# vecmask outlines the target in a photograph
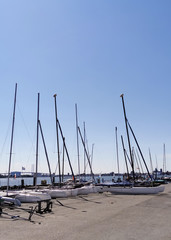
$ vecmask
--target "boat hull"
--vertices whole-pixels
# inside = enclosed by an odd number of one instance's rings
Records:
[[[110,187],[106,188],[106,191],[111,192],[113,194],[126,194],[141,195],[152,194],[156,194],[160,192],[163,192],[164,190],[164,186],[158,186],[154,187]],[[104,188],[105,190],[105,187]]]
[[[45,189],[41,192],[49,194],[51,197],[52,198],[64,198],[77,196],[78,190],[79,189]]]
[[[87,185],[89,186],[84,186],[80,188],[78,188],[78,195],[86,195],[92,193],[97,193],[99,190],[101,188],[93,185]]]
[[[17,206],[21,206],[21,202],[17,199],[8,197],[0,197],[0,200],[1,204],[0,205],[3,204],[1,205],[6,204],[13,204]]]
[[[20,191],[10,191],[9,194],[14,196],[14,198],[19,200],[22,203],[35,203],[41,201],[47,201],[51,199],[51,196],[49,194],[36,191],[30,190],[22,190]]]

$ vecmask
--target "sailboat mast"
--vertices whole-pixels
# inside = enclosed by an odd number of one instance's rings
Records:
[[[65,149],[64,145],[65,139],[66,138],[63,138],[63,150],[62,163],[62,183],[64,180],[64,163]]]
[[[17,88],[17,84],[16,82],[15,89],[14,103],[13,114],[12,128],[11,137],[10,151],[9,162],[8,174],[7,189],[7,194],[8,196],[9,184],[9,179],[10,175],[11,163],[12,154],[13,140],[14,131],[15,115],[16,104]]]
[[[75,180],[75,177],[72,167],[69,155],[66,145],[64,136],[63,135],[62,129],[60,125],[58,118],[57,121],[59,127],[59,131],[60,131],[64,146],[64,147],[68,160],[71,171],[72,177],[75,183],[76,178]]]
[[[38,124],[39,122],[40,131],[42,138],[44,149],[46,157],[49,170],[50,177],[51,181],[51,184],[54,185],[53,182],[52,175],[51,171],[50,164],[49,160],[46,146],[44,137],[42,128],[40,120],[39,120]]]
[[[94,148],[94,144],[92,144],[91,159],[91,167],[93,163],[93,154]]]
[[[117,127],[115,127],[115,131],[116,141],[116,147],[117,159],[118,173],[119,174],[120,174],[119,165],[119,160],[118,149],[118,145],[117,132]]]
[[[79,134],[81,138],[82,143],[84,147],[85,152],[89,165],[92,177],[95,183],[95,181],[94,174],[92,170],[92,167],[90,162],[89,155],[87,152],[84,140],[83,139],[79,126],[78,128]]]
[[[124,97],[123,93],[120,97],[122,98],[122,101],[124,113],[125,123],[127,135],[129,150],[130,156],[132,169],[133,175],[133,179],[135,180],[134,165],[132,157],[131,147],[130,142],[129,134],[127,122],[126,112],[125,109],[124,100],[123,95]]]
[[[86,159],[85,148],[84,150],[84,175],[86,179]],[[84,130],[84,144],[86,141],[86,133],[85,126],[85,122],[83,122]]]
[[[33,186],[37,186],[37,179],[38,165],[38,148],[39,134],[39,107],[40,97],[40,93],[38,93],[38,97],[37,110],[37,130],[36,145],[36,169],[33,180]]]
[[[78,168],[79,182],[80,180],[80,166],[79,151],[79,146],[78,131],[78,124],[77,109],[77,104],[75,104],[75,108],[76,120],[76,127],[77,141],[77,148],[78,162]]]
[[[166,172],[166,157],[165,148],[165,144],[163,144],[163,176]]]
[[[55,108],[56,123],[56,128],[57,142],[57,147],[58,157],[58,161],[59,175],[59,183],[61,187],[61,173],[60,160],[60,156],[59,145],[59,141],[58,126],[59,126],[58,122],[57,111],[57,107],[56,98],[57,94],[54,94]]]
[[[121,138],[123,150],[124,154],[125,161],[127,173],[128,180],[129,178],[129,173],[127,161],[126,156],[126,151],[124,145],[123,137],[121,134]]]
[[[151,168],[151,173],[153,177],[153,167],[151,154],[150,147],[149,150],[149,155]]]

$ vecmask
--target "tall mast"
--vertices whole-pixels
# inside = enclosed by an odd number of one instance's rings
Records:
[[[40,131],[42,138],[44,149],[46,157],[49,170],[50,177],[51,181],[51,184],[54,185],[53,182],[51,170],[50,165],[49,159],[47,151],[44,137],[42,128],[40,120],[39,120],[38,124],[39,122]]]
[[[165,148],[165,144],[163,144],[163,175],[166,171],[166,159]]]
[[[38,165],[38,148],[39,134],[39,105],[40,97],[40,93],[38,93],[38,97],[37,110],[37,130],[36,145],[36,169],[33,180],[33,186],[37,186],[37,179]]]
[[[132,169],[133,175],[133,176],[134,182],[135,180],[134,165],[132,157],[132,154],[130,141],[128,128],[127,121],[126,112],[125,109],[124,100],[123,96],[124,96],[123,93],[120,97],[122,98],[122,101],[124,113],[125,123],[127,135],[129,150],[130,156]]]
[[[7,194],[8,196],[9,184],[9,179],[10,175],[11,163],[12,154],[13,140],[14,129],[15,115],[16,103],[17,89],[17,84],[16,82],[15,89],[14,103],[13,114],[12,128],[11,137],[10,151],[9,162],[8,174],[7,189]]]
[[[79,146],[78,131],[78,124],[77,109],[77,104],[75,104],[75,108],[76,118],[76,127],[77,141],[77,148],[78,162],[78,168],[79,182],[80,180],[80,166],[79,151]]]
[[[58,118],[57,121],[59,127],[59,131],[60,131],[64,146],[64,147],[68,160],[71,171],[72,177],[75,183],[75,177],[72,167],[69,155],[66,145],[64,136],[63,135],[62,129],[60,125]]]
[[[151,168],[151,173],[153,177],[153,167],[151,154],[150,147],[149,150],[149,155]]]
[[[59,175],[59,182],[61,188],[61,173],[60,160],[60,156],[59,145],[59,141],[58,126],[59,128],[58,120],[57,111],[57,107],[56,98],[57,94],[54,94],[55,107],[55,111],[56,123],[56,128],[57,142],[57,147],[58,157],[58,161]]]
[[[84,175],[86,179],[86,159],[85,148],[84,150]],[[85,126],[85,122],[83,122],[84,130],[84,144],[86,141],[86,133]]]
[[[117,127],[115,127],[115,131],[116,141],[116,147],[117,159],[118,173],[119,174],[120,174],[119,167],[119,160],[118,149],[118,145],[117,132]]]
[[[157,179],[158,166],[157,156],[155,154],[156,164],[156,171],[155,178]]]
[[[85,142],[84,142],[79,126],[78,129],[81,139],[82,143],[84,147],[85,152],[89,165],[91,174],[94,181],[95,182],[94,174],[92,170],[92,167],[90,162],[89,155],[86,149]]]
[[[94,142],[92,145],[91,158],[91,167],[93,163],[93,156],[94,146]]]
[[[129,178],[129,173],[127,161],[126,156],[126,151],[124,145],[123,137],[121,134],[121,138],[123,150],[124,154],[125,161],[127,173],[128,180]]]
[[[62,183],[64,180],[64,160],[65,150],[64,146],[65,138],[63,138],[63,150],[62,163]]]

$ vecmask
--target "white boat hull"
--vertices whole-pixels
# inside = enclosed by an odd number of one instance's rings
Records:
[[[22,203],[36,203],[42,200],[38,197],[33,195],[21,193],[21,194],[16,195],[15,199],[17,199]]]
[[[99,188],[97,186],[91,185],[87,185],[89,186],[84,186],[80,188],[78,188],[78,195],[86,195],[91,193],[95,193],[99,192]]]
[[[0,197],[0,202],[3,204],[1,205],[6,204],[11,204],[11,203],[17,206],[21,206],[21,202],[17,199],[8,197]]]
[[[60,188],[62,189],[45,189],[41,192],[49,194],[51,197],[52,198],[64,198],[77,196],[78,190],[79,189],[64,189]]]
[[[148,187],[111,187],[113,186],[109,187],[104,187],[104,189],[106,188],[106,191],[111,192],[113,194],[131,194],[135,195],[142,194],[142,195],[147,194],[156,194],[160,192],[163,192],[164,190],[164,186]]]
[[[51,199],[51,196],[49,194],[36,191],[30,190],[22,190],[20,191],[10,191],[9,194],[12,195],[12,193],[15,197],[15,199],[17,199],[22,203],[35,203],[41,201],[47,201]]]

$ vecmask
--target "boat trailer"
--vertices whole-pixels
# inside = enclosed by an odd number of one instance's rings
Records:
[[[3,204],[3,206],[0,202],[0,218],[2,215],[6,215],[8,216],[12,219],[28,220],[28,221],[32,222],[32,219],[31,219],[34,214],[42,214],[52,212],[52,201],[50,200],[44,200],[42,201],[38,201],[36,206],[31,206],[28,208],[19,207],[14,205],[15,204],[7,203]],[[21,217],[18,215],[14,215],[7,213],[9,212],[4,212],[3,209],[17,210],[21,210],[28,213],[29,214],[28,218]],[[45,206],[42,205],[45,204]]]

